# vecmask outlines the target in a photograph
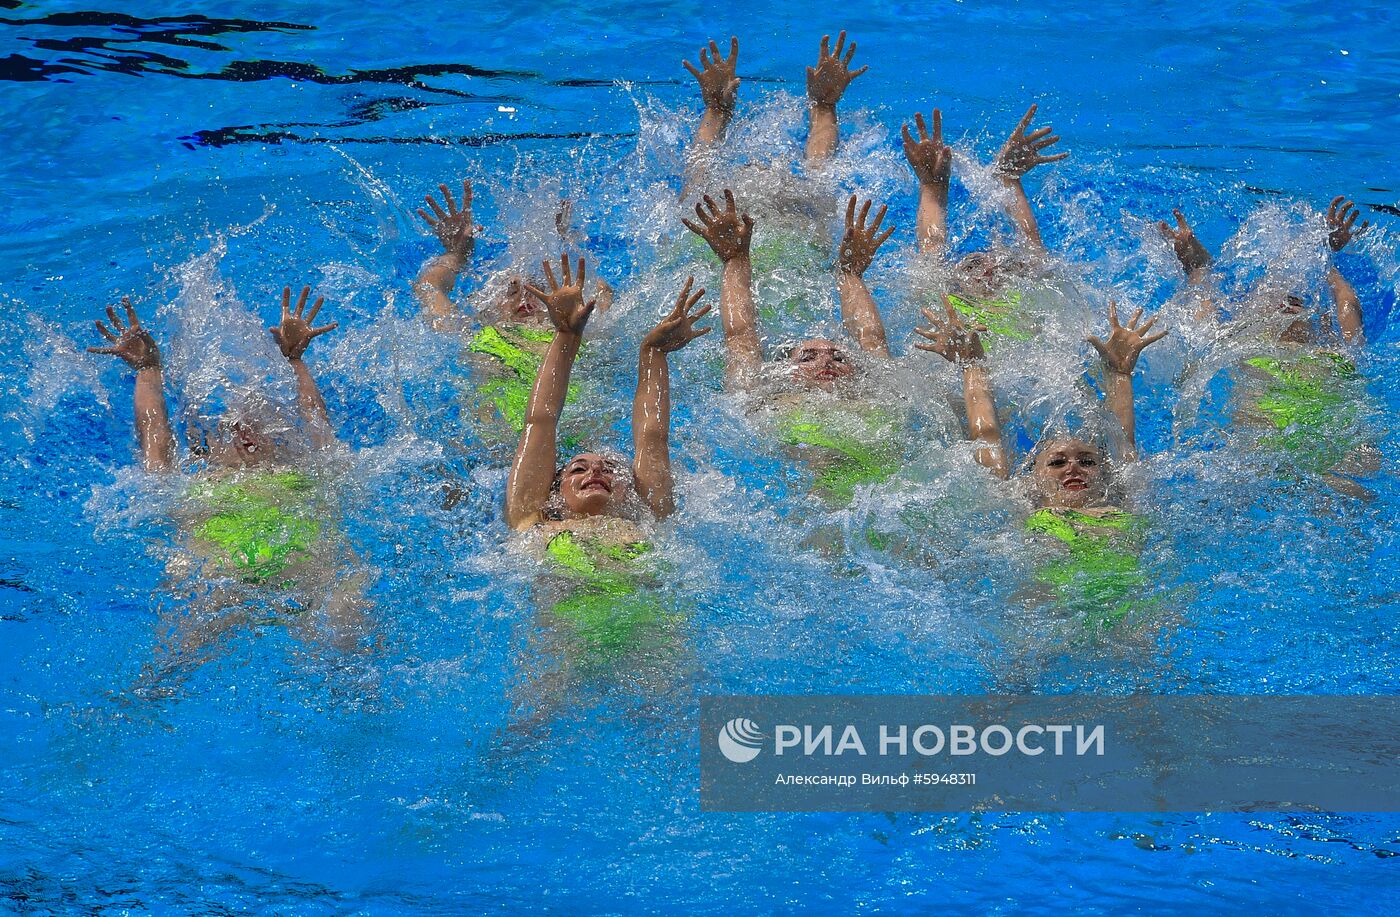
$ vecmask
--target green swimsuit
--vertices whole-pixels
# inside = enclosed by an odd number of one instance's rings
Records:
[[[219,564],[244,583],[264,586],[283,573],[292,565],[309,555],[321,538],[322,526],[313,514],[314,485],[310,479],[296,471],[259,473],[230,480],[197,484],[190,492],[198,501],[216,512],[194,530],[197,538],[215,548],[213,553]]]
[[[1320,474],[1330,470],[1361,443],[1353,430],[1357,415],[1357,394],[1348,391],[1359,379],[1354,363],[1339,355],[1325,352],[1282,360],[1272,357],[1257,357],[1245,361],[1246,365],[1260,371],[1268,381],[1254,406],[1277,431],[1261,438],[1260,445],[1291,453],[1301,467]]]
[[[468,345],[470,351],[490,357],[505,370],[500,376],[483,382],[477,389],[478,396],[488,400],[494,405],[496,414],[518,435],[523,431],[529,398],[544,357],[529,345],[551,342],[554,335],[554,330],[504,325],[484,327],[473,336]],[[566,396],[566,403],[575,402],[578,394],[576,386],[570,384]]]
[[[555,569],[570,582],[567,596],[553,605],[554,614],[571,623],[576,634],[592,654],[609,659],[635,649],[646,642],[648,632],[655,632],[677,619],[647,582],[655,571],[645,558],[654,549],[646,542],[617,545],[568,531],[561,531],[550,538],[545,551]]]
[[[900,471],[903,462],[894,436],[901,427],[889,411],[864,405],[843,405],[822,409],[799,408],[783,415],[777,423],[780,441],[790,446],[820,450],[824,453],[813,462],[816,471],[814,488],[829,504],[849,505],[858,486],[886,481]]]
[[[774,301],[760,301],[758,312],[766,325],[783,320],[799,320],[804,323],[818,319],[813,307],[813,298],[800,282],[794,286],[792,281],[804,278],[822,278],[821,282],[829,283],[829,255],[825,248],[813,241],[808,233],[778,230],[766,233],[755,241],[751,249],[752,273],[766,282],[759,289],[776,291],[781,298]]]
[[[1140,598],[1147,584],[1139,563],[1145,520],[1134,514],[1116,510],[1100,517],[1071,510],[1041,509],[1025,520],[1028,532],[1053,536],[1068,546],[1069,556],[1052,561],[1041,568],[1037,577],[1041,583],[1052,588],[1060,605],[1078,611],[1088,627],[1110,627],[1118,623],[1131,611],[1142,604]]]
[[[983,300],[969,300],[950,294],[947,298],[955,310],[969,322],[984,325],[987,329],[986,334],[1004,337],[1018,341],[1030,340],[1034,333],[1034,324],[1022,309],[1022,293],[1012,290],[998,298]]]
[[[830,285],[830,254],[826,246],[814,241],[809,232],[784,229],[767,229],[753,239],[750,250],[752,274],[761,281],[757,288],[760,293],[756,300],[757,311],[765,326],[771,327],[773,322],[798,321],[804,324],[819,319],[810,290],[815,285]],[[690,232],[682,250],[689,257],[713,263],[714,257],[707,242]]]

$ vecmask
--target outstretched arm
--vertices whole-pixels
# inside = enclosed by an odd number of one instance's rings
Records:
[[[1010,213],[1024,241],[1039,253],[1045,251],[1034,212],[1023,187],[1022,178],[1031,169],[1039,165],[1064,159],[1070,154],[1065,152],[1044,156],[1041,151],[1058,142],[1061,137],[1051,135],[1051,126],[1040,127],[1027,135],[1026,131],[1035,116],[1037,105],[1032,104],[996,156],[994,168],[999,179],[1012,194]]]
[[[477,228],[472,218],[472,185],[464,178],[462,185],[462,204],[459,210],[448,185],[440,183],[439,188],[446,204],[446,211],[430,194],[424,198],[432,214],[421,208],[416,211],[433,231],[443,246],[445,252],[426,261],[414,283],[414,291],[425,317],[436,327],[449,325],[457,314],[449,298],[458,277],[471,260]]]
[[[555,228],[561,250],[581,247],[581,238],[572,225],[573,200],[564,196],[558,202],[554,217]],[[603,276],[595,276],[594,282],[595,286],[594,297],[597,313],[607,313],[615,298],[615,291]],[[517,275],[513,275],[508,279],[506,297],[509,302],[517,304],[524,293],[524,279]]]
[[[738,37],[732,37],[729,59],[722,58],[719,46],[713,40],[709,42],[708,51],[703,47],[700,52],[700,69],[687,60],[682,60],[683,66],[698,80],[705,109],[695,137],[696,146],[708,145],[720,141],[735,111],[740,80],[737,76],[737,60],[739,49]]]
[[[1360,341],[1362,333],[1362,312],[1359,298],[1354,288],[1341,273],[1334,262],[1329,264],[1327,279],[1329,290],[1335,305],[1338,326],[1346,342]],[[1351,240],[1369,227],[1369,221],[1365,221],[1358,227],[1354,226],[1359,213],[1354,202],[1339,195],[1331,203],[1325,218],[1329,231],[1329,246],[1333,253],[1340,252]]]
[[[807,90],[809,101],[809,132],[805,150],[806,162],[810,165],[818,164],[831,156],[836,148],[839,136],[836,106],[851,81],[868,70],[868,65],[851,72],[849,65],[856,50],[855,41],[845,50],[846,31],[839,32],[835,50],[829,52],[830,35],[822,36],[817,66],[807,68]]]
[[[996,413],[994,397],[984,364],[984,351],[977,332],[987,330],[981,326],[968,327],[945,295],[945,314],[941,318],[928,309],[921,311],[930,324],[927,329],[916,329],[916,333],[928,340],[929,344],[916,344],[916,348],[939,354],[962,369],[968,438],[977,444],[975,460],[1004,480],[1008,476],[1009,470]]]
[[[723,211],[708,194],[694,207],[700,223],[682,219],[685,226],[706,240],[723,263],[723,275],[720,300],[721,319],[728,353],[727,378],[731,385],[743,386],[752,381],[763,362],[763,352],[757,326],[757,311],[753,299],[750,248],[754,222],[747,213],[739,213],[732,191],[725,189],[724,194],[726,205]]]
[[[687,280],[673,310],[643,339],[639,356],[638,382],[634,397],[632,420],[634,445],[634,479],[638,493],[659,519],[668,516],[675,510],[674,484],[669,451],[670,414],[670,378],[667,354],[680,349],[696,338],[710,331],[710,327],[695,329],[694,323],[710,311],[709,305],[694,312],[689,311],[706,292],[703,288],[692,294],[693,276]]]
[[[95,325],[99,333],[111,343],[107,346],[88,347],[88,352],[118,356],[136,370],[134,397],[135,424],[145,469],[149,471],[168,471],[173,467],[175,443],[163,391],[163,378],[159,350],[152,336],[142,327],[129,299],[124,297],[122,303],[128,323],[124,326],[111,306],[106,309],[112,330],[98,320]]]
[[[1173,214],[1177,224],[1174,228],[1162,220],[1157,223],[1158,230],[1172,245],[1175,253],[1186,275],[1188,284],[1200,288],[1205,288],[1209,276],[1212,256],[1196,236],[1180,210],[1173,208]],[[1200,320],[1215,320],[1218,312],[1214,298],[1203,294],[1195,319]]]
[[[305,310],[311,287],[305,286],[301,292],[294,312],[290,306],[291,287],[284,287],[280,324],[268,329],[291,366],[297,379],[299,411],[315,448],[323,448],[334,443],[335,439],[323,397],[302,358],[312,339],[338,328],[338,321],[318,327],[311,326],[323,304],[324,298],[318,297],[308,314]]]
[[[849,198],[846,215],[845,230],[838,258],[838,290],[843,322],[847,330],[865,352],[889,358],[885,329],[877,307],[863,279],[877,249],[894,231],[893,225],[880,234],[880,227],[888,209],[883,205],[868,228],[866,222],[872,201],[867,199],[856,219],[856,194]]]
[[[564,404],[573,364],[581,344],[583,330],[597,302],[583,300],[586,266],[583,258],[578,258],[577,280],[571,274],[568,255],[561,257],[563,284],[558,283],[548,261],[542,266],[550,287],[549,293],[529,285],[529,291],[545,303],[556,332],[544,357],[528,402],[524,426],[507,483],[505,514],[507,523],[512,529],[523,530],[537,523],[550,496],[557,455],[557,427]]]
[[[1139,326],[1144,310],[1138,309],[1125,327],[1119,323],[1116,302],[1110,300],[1108,314],[1111,332],[1106,342],[1092,335],[1086,339],[1101,355],[1104,372],[1105,395],[1110,408],[1120,422],[1126,438],[1127,451],[1124,460],[1131,461],[1136,460],[1134,395],[1132,377],[1138,357],[1145,347],[1166,336],[1168,332],[1164,330],[1154,335],[1146,335],[1156,320],[1155,316]]]
[[[935,108],[932,113],[933,129],[930,135],[921,113],[916,113],[915,118],[919,139],[915,140],[907,124],[903,126],[902,132],[905,156],[919,181],[920,193],[917,214],[916,235],[919,252],[941,257],[946,250],[947,238],[947,206],[952,164],[952,149],[943,142],[941,110]]]

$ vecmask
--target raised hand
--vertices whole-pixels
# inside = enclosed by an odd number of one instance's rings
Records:
[[[89,353],[116,355],[137,370],[161,367],[159,349],[152,336],[141,325],[128,297],[123,297],[122,304],[128,320],[124,327],[113,307],[107,306],[106,313],[113,329],[111,330],[98,319],[94,323],[99,333],[107,340],[111,342],[110,346],[95,346],[86,348]]]
[[[1124,375],[1131,375],[1141,352],[1144,348],[1167,335],[1166,329],[1150,337],[1147,333],[1156,321],[1156,316],[1139,325],[1144,310],[1139,307],[1126,326],[1120,324],[1115,301],[1110,300],[1108,311],[1110,334],[1106,342],[1093,335],[1085,338],[1099,353],[1107,370]]]
[[[682,223],[689,229],[707,241],[717,256],[725,262],[741,255],[748,256],[754,226],[754,222],[747,213],[739,213],[732,190],[724,189],[726,205],[723,211],[709,195],[703,195],[701,203],[696,203],[695,210],[700,223],[695,223],[683,218]]]
[[[914,139],[907,124],[902,126],[903,145],[906,158],[921,184],[946,187],[950,182],[952,162],[952,149],[943,141],[941,110],[934,109],[932,115],[933,128],[930,134],[921,113],[916,113],[915,120],[919,140]]]
[[[690,276],[679,295],[672,311],[647,334],[642,343],[643,348],[653,348],[664,353],[670,353],[680,349],[693,340],[711,331],[712,326],[696,329],[693,324],[707,314],[712,308],[708,305],[694,312],[689,311],[705,294],[704,287],[692,294],[691,289],[694,279]]]
[[[945,294],[945,315],[939,318],[931,309],[925,308],[920,311],[929,323],[929,328],[916,328],[914,332],[932,343],[915,343],[916,348],[938,354],[950,362],[957,364],[971,363],[982,360],[985,354],[978,332],[988,331],[984,325],[968,326]]]
[[[817,66],[807,68],[807,93],[812,104],[833,108],[838,102],[851,81],[868,70],[868,65],[851,72],[849,65],[856,50],[856,44],[853,40],[842,59],[842,54],[846,38],[845,30],[839,33],[835,50],[830,52],[830,35],[822,36]]]
[[[568,254],[562,254],[560,258],[563,281],[562,286],[557,280],[551,265],[547,260],[541,264],[550,288],[547,292],[529,283],[525,284],[525,289],[545,304],[551,320],[557,331],[581,336],[589,318],[596,307],[596,299],[584,303],[583,290],[586,278],[586,263],[583,257],[578,258],[576,279],[572,274]]]
[[[860,210],[858,220],[856,214],[857,195],[853,195],[849,198],[845,221],[845,234],[840,246],[838,264],[842,272],[861,277],[871,263],[876,252],[894,231],[893,225],[880,234],[879,230],[887,211],[887,205],[882,205],[873,222],[867,228],[866,221],[873,200],[867,200]]]
[[[305,285],[299,295],[295,310],[290,307],[291,287],[283,287],[280,325],[268,329],[278,344],[284,356],[290,361],[299,361],[312,339],[338,328],[338,321],[317,328],[311,325],[323,304],[324,298],[319,296],[307,314],[306,304],[311,288]]]
[[[471,254],[478,229],[472,218],[472,187],[469,180],[462,179],[462,202],[460,210],[448,186],[444,183],[438,186],[447,206],[445,211],[429,193],[424,199],[432,211],[431,215],[421,207],[416,212],[432,229],[447,253],[467,256]]]
[[[570,198],[565,197],[560,199],[556,208],[554,217],[556,232],[561,240],[567,239],[571,229],[573,204]]]
[[[736,75],[739,46],[737,37],[731,37],[730,55],[728,59],[723,58],[717,43],[711,39],[707,50],[703,47],[700,52],[701,67],[697,68],[688,60],[682,60],[683,66],[698,80],[703,101],[707,107],[727,114],[732,113],[735,107],[740,80]]]
[[[996,156],[994,167],[999,176],[1009,179],[1017,179],[1036,166],[1066,158],[1070,153],[1064,152],[1042,156],[1042,151],[1059,141],[1061,137],[1051,134],[1052,128],[1048,125],[1027,133],[1026,132],[1037,111],[1037,104],[1032,104]]]
[[[1326,224],[1329,230],[1328,242],[1333,252],[1339,252],[1357,236],[1366,230],[1370,225],[1369,221],[1363,221],[1360,227],[1353,227],[1360,213],[1354,202],[1342,196],[1338,196],[1332,200],[1325,217]]]
[[[1176,222],[1176,228],[1172,227],[1164,221],[1159,221],[1156,225],[1163,237],[1170,241],[1181,264],[1188,277],[1194,277],[1209,267],[1213,259],[1185,219],[1180,209],[1173,208],[1173,212]]]

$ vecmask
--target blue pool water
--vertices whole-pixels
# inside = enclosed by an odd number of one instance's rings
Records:
[[[826,4],[548,4],[332,3],[88,3],[0,1],[0,283],[4,444],[0,600],[0,910],[21,913],[318,913],[891,911],[1052,912],[1380,910],[1400,899],[1400,818],[1380,815],[725,815],[700,813],[698,697],[725,693],[1395,693],[1397,679],[1397,407],[1400,403],[1400,162],[1400,25],[1390,3],[1151,4],[878,3],[833,14]],[[681,515],[659,540],[685,620],[682,646],[604,676],[563,677],[536,606],[531,565],[512,555],[498,508],[505,464],[464,422],[462,346],[418,322],[409,282],[435,246],[411,212],[437,182],[472,178],[484,234],[466,290],[503,265],[549,253],[553,201],[573,197],[575,224],[620,300],[596,325],[589,400],[610,446],[624,445],[637,339],[692,269],[717,291],[713,268],[681,239],[674,198],[699,99],[680,62],[709,38],[742,38],[740,108],[722,164],[793,162],[801,153],[803,75],[822,33],[849,29],[871,69],[846,94],[830,199],[857,189],[889,203],[899,230],[870,275],[900,361],[896,376],[928,438],[908,487],[864,490],[849,512],[807,506],[804,472],[758,438],[719,387],[717,334],[674,360]],[[1176,333],[1143,357],[1136,501],[1158,532],[1145,555],[1159,611],[1108,640],[1086,638],[1016,597],[1032,566],[1018,539],[1019,496],[991,484],[950,431],[951,374],[908,347],[919,300],[910,278],[915,187],[898,148],[898,123],[937,104],[961,155],[985,162],[1031,100],[1074,155],[1028,180],[1073,299],[1099,315],[1107,297],[1164,311]],[[342,326],[310,352],[347,454],[323,471],[370,608],[358,648],[348,652],[303,618],[249,606],[217,643],[186,640],[192,597],[171,584],[177,483],[153,482],[134,469],[130,378],[108,359],[84,355],[102,307],[129,293],[163,346],[174,416],[213,415],[240,385],[266,385],[286,402],[292,382],[266,334],[283,284],[314,284]],[[1339,258],[1366,307],[1366,432],[1385,458],[1367,503],[1276,474],[1219,424],[1224,394],[1206,370],[1238,355],[1185,323],[1176,264],[1149,224],[1182,205],[1232,283],[1245,285],[1280,263],[1318,289],[1317,209],[1338,193],[1354,196],[1376,228]],[[993,378],[1019,405],[1011,431],[1023,449],[1060,417],[1085,413],[1083,326],[1054,326],[1043,350],[1019,362],[993,357]],[[951,204],[956,247],[969,252],[1000,229],[977,172],[960,166]],[[878,552],[857,538],[868,518],[895,519],[907,506],[935,510],[910,552]],[[760,295],[835,306],[828,279],[791,275],[768,280]],[[810,546],[835,528],[847,537],[837,557]],[[796,336],[805,324],[780,318],[773,339]]]

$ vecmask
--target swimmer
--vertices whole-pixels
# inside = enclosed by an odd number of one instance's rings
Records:
[[[1213,257],[1196,235],[1179,208],[1174,210],[1175,227],[1159,220],[1157,227],[1163,238],[1170,242],[1191,287],[1201,290],[1208,288]],[[1326,281],[1334,304],[1336,325],[1346,343],[1363,344],[1363,316],[1361,304],[1355,289],[1338,268],[1334,260],[1329,259]],[[1370,226],[1369,220],[1356,227],[1359,212],[1354,202],[1341,195],[1331,201],[1323,220],[1331,253],[1339,253]],[[1285,297],[1276,305],[1279,313],[1296,317],[1286,325],[1279,337],[1280,343],[1311,344],[1316,338],[1310,317],[1303,314],[1302,304]],[[1197,317],[1214,320],[1219,317],[1214,298],[1207,294],[1202,299],[1202,309]]]
[[[1243,426],[1265,431],[1256,444],[1286,460],[1285,476],[1300,470],[1316,474],[1334,490],[1366,500],[1373,494],[1353,478],[1379,469],[1379,452],[1358,434],[1359,406],[1365,399],[1361,378],[1353,361],[1320,341],[1312,316],[1299,296],[1261,287],[1253,296],[1266,304],[1267,314],[1234,323],[1243,334],[1255,334],[1260,318],[1268,325],[1267,348],[1239,362],[1234,371],[1241,382],[1234,419]],[[1179,209],[1175,209],[1175,227],[1160,221],[1156,228],[1172,244],[1192,292],[1199,299],[1198,320],[1218,322],[1219,310],[1211,284],[1212,257]],[[1345,344],[1363,344],[1363,310],[1357,292],[1330,258],[1325,278],[1333,306],[1332,318]],[[1357,226],[1358,211],[1353,201],[1339,195],[1331,203],[1323,219],[1329,251],[1335,256],[1370,225],[1368,220]]]
[[[451,329],[458,325],[460,317],[450,298],[458,278],[470,263],[475,249],[476,234],[483,229],[474,222],[472,213],[473,189],[469,180],[463,179],[460,207],[446,183],[438,186],[443,199],[442,205],[429,193],[424,199],[430,211],[420,208],[415,212],[426,223],[443,247],[444,253],[426,261],[414,282],[414,291],[426,319],[436,328]],[[486,316],[484,323],[548,328],[543,306],[525,291],[522,278],[513,275],[496,298],[494,314]]]
[[[1023,186],[1023,177],[1033,168],[1067,158],[1069,152],[1044,153],[1061,139],[1048,124],[1027,133],[1038,108],[1033,103],[996,155],[993,167],[997,179],[1009,194],[1009,212],[1031,263],[1006,250],[975,252],[962,257],[954,267],[951,294],[954,307],[972,322],[986,327],[988,335],[1026,341],[1035,335],[1034,320],[1022,309],[1020,283],[1028,278],[1034,263],[1042,261],[1047,254],[1034,210]],[[946,256],[948,235],[947,206],[953,159],[952,148],[944,142],[941,110],[933,109],[931,132],[921,113],[915,114],[916,137],[907,123],[902,126],[903,146],[907,161],[920,183],[916,224],[916,240],[919,253],[940,261]]]
[[[574,275],[567,255],[561,257],[562,284],[546,261],[544,268],[550,289],[530,289],[545,305],[556,331],[531,393],[526,423],[506,485],[505,521],[516,532],[530,532],[563,592],[549,610],[568,629],[588,659],[601,663],[665,636],[674,618],[655,589],[657,576],[644,523],[663,519],[675,512],[674,483],[669,446],[671,402],[668,357],[711,329],[694,327],[710,308],[694,309],[705,290],[691,291],[693,278],[687,281],[670,313],[645,336],[641,344],[632,416],[633,457],[628,470],[624,459],[605,452],[582,452],[557,467],[559,417],[583,331],[597,303],[583,300],[587,264],[580,258]]]
[[[759,307],[766,324],[789,320],[804,324],[817,318],[813,305],[821,296],[813,294],[825,285],[835,241],[828,232],[834,213],[831,178],[822,167],[836,149],[839,138],[837,105],[850,83],[868,68],[850,69],[856,45],[841,32],[832,51],[830,36],[823,37],[815,66],[806,67],[808,130],[804,146],[805,168],[795,171],[788,162],[750,157],[742,150],[744,162],[722,175],[715,174],[724,158],[719,145],[733,116],[740,81],[737,75],[738,39],[731,38],[729,58],[723,57],[715,41],[701,51],[699,67],[687,60],[682,63],[698,82],[705,108],[687,156],[682,197],[689,206],[700,189],[721,185],[743,187],[748,211],[758,217],[763,229],[750,249],[752,268],[762,277],[779,281],[763,286],[764,298]],[[687,257],[703,257],[701,248],[683,244],[677,254]]]
[[[478,433],[491,444],[506,446],[523,431],[527,401],[542,360],[554,335],[544,303],[531,292],[530,278],[512,272],[495,292],[490,305],[476,315],[480,325],[467,342],[477,377],[474,388]],[[450,297],[458,278],[471,262],[477,234],[482,230],[472,219],[473,188],[468,180],[463,179],[460,207],[446,184],[438,185],[444,203],[427,194],[425,201],[431,211],[420,208],[417,212],[444,247],[444,253],[426,261],[413,286],[425,319],[440,331],[461,329],[463,322]],[[599,278],[596,297],[599,311],[606,311],[613,299],[612,287]],[[567,233],[570,207],[566,201],[556,216],[556,227],[563,238]],[[569,391],[570,404],[577,400],[578,390]]]
[[[848,503],[857,485],[887,480],[901,465],[895,438],[902,425],[889,409],[869,402],[862,387],[866,371],[845,345],[825,338],[808,338],[792,347],[778,373],[784,390],[758,399],[767,408],[776,409],[777,435],[785,444],[796,449],[815,467],[817,492],[836,504]],[[756,393],[767,372],[752,290],[750,247],[755,221],[739,211],[733,193],[725,189],[723,209],[707,194],[695,209],[698,222],[683,218],[684,225],[707,242],[723,264],[720,311],[726,346],[726,382],[731,390]],[[857,213],[857,196],[848,199],[844,235],[838,255],[838,290],[843,325],[862,353],[885,362],[890,356],[884,323],[863,277],[878,249],[892,234],[894,227],[881,228],[888,208],[883,206],[870,221],[870,200]]]
[[[723,264],[720,310],[727,351],[726,376],[731,388],[751,388],[763,367],[765,359],[754,305],[750,249],[755,223],[747,213],[740,213],[732,190],[724,189],[725,208],[721,208],[708,194],[694,207],[698,222],[683,218],[681,223],[707,243]],[[838,283],[843,323],[862,350],[880,357],[889,357],[883,322],[863,278],[877,250],[893,234],[893,225],[879,232],[888,208],[882,205],[873,222],[866,224],[872,201],[866,201],[856,219],[857,196],[852,195],[848,202],[845,233],[838,258]],[[792,377],[808,387],[832,392],[856,371],[845,349],[827,339],[809,339],[799,344],[791,353]]]
[[[1028,532],[1048,536],[1060,542],[1068,552],[1039,571],[1038,581],[1053,592],[1058,603],[1081,614],[1088,625],[1112,625],[1127,615],[1145,584],[1137,562],[1145,520],[1124,509],[1114,487],[1113,469],[1101,447],[1079,439],[1057,438],[1040,443],[1032,458],[1029,487],[1036,509],[1025,522]],[[924,309],[930,327],[915,330],[929,342],[914,345],[937,354],[962,369],[968,438],[976,444],[975,459],[1001,479],[1009,478],[1009,465],[988,377],[979,326],[969,326],[949,300],[942,317]],[[1142,320],[1141,308],[1126,325],[1120,324],[1115,302],[1109,304],[1110,335],[1105,339],[1086,337],[1101,357],[1107,405],[1121,426],[1125,441],[1124,462],[1137,459],[1133,375],[1141,351],[1168,333],[1148,334],[1157,319]]]
[[[203,661],[190,659],[240,624],[246,624],[254,606],[272,603],[298,631],[315,640],[313,622],[302,617],[305,610],[321,606],[335,646],[353,649],[363,631],[363,574],[345,572],[352,559],[320,498],[315,480],[302,469],[301,457],[269,427],[269,417],[246,409],[232,411],[219,422],[212,437],[202,433],[193,453],[199,464],[175,516],[186,548],[172,559],[169,570],[177,593],[199,594],[193,614],[182,608],[175,621],[176,644],[157,674],[191,670]],[[129,299],[124,299],[125,325],[113,307],[106,310],[110,325],[94,322],[107,344],[88,348],[93,353],[116,356],[136,370],[134,398],[136,430],[144,466],[150,472],[173,473],[177,470],[176,445],[166,406],[160,350],[151,334],[143,327]],[[331,447],[336,441],[323,397],[303,357],[311,341],[338,328],[338,322],[314,326],[324,300],[319,297],[308,311],[309,286],[291,307],[291,288],[284,288],[280,323],[269,329],[296,378],[298,411],[313,450]]]
[[[164,396],[164,379],[159,348],[151,334],[141,324],[129,299],[124,297],[125,325],[111,306],[106,309],[111,328],[99,320],[93,323],[109,344],[87,348],[90,353],[118,356],[136,371],[135,400],[136,427],[144,465],[150,471],[172,471],[175,465],[175,444]],[[291,288],[283,290],[281,323],[269,329],[296,378],[298,409],[313,445],[320,450],[335,442],[324,399],[302,357],[312,340],[338,328],[338,321],[317,327],[312,326],[325,300],[319,297],[308,313],[305,307],[311,288],[302,289],[294,311],[291,306]],[[215,441],[201,443],[200,450],[216,475],[253,467],[271,467],[280,460],[278,445],[262,426],[262,418],[241,415],[224,418]]]

